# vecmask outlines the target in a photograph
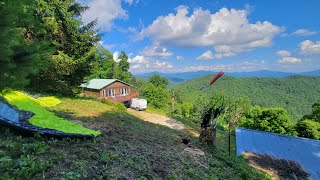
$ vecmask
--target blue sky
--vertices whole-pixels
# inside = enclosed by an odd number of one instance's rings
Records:
[[[320,0],[270,0],[266,1],[248,0],[229,1],[225,0],[93,0],[78,0],[91,8],[82,15],[83,22],[88,22],[98,17],[98,23],[97,27],[103,35],[100,43],[114,54],[114,59],[118,60],[117,55],[123,50],[128,54],[131,65],[130,71],[135,74],[155,71],[164,72],[181,72],[202,70],[235,72],[265,70],[269,70],[289,72],[298,72],[320,70]]]

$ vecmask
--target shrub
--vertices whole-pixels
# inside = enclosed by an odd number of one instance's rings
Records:
[[[124,104],[120,103],[117,103],[113,104],[114,107],[121,111],[126,111],[127,109]]]
[[[307,138],[317,139],[320,140],[320,123],[318,122],[313,121],[308,119],[300,121],[299,121],[296,126],[296,131],[298,132],[298,136],[304,137]]]
[[[250,111],[246,113],[244,117],[242,117],[239,123],[240,128],[241,127],[258,130],[283,134],[292,135],[297,135],[297,132],[295,131],[293,123],[290,120],[285,109],[279,108],[262,108],[258,106],[254,106]]]

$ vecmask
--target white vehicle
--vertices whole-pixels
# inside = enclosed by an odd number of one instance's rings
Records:
[[[140,111],[141,110],[146,110],[147,108],[147,100],[143,99],[136,98],[132,99],[130,108],[131,107],[132,108]]]

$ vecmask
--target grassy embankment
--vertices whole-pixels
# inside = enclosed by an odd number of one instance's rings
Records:
[[[258,172],[246,164],[242,158],[229,157],[225,150],[225,145],[218,135],[218,144],[217,148],[200,145],[196,139],[192,139],[191,147],[200,149],[205,152],[205,156],[194,156],[183,150],[188,147],[181,143],[181,137],[190,136],[190,135],[166,127],[145,122],[113,107],[100,102],[89,100],[61,98],[62,103],[55,107],[49,109],[61,118],[67,119],[73,122],[81,123],[84,127],[100,130],[102,134],[94,139],[81,141],[68,139],[62,140],[23,137],[11,133],[8,129],[2,128],[0,131],[0,172],[2,179],[17,178],[29,178],[42,179],[53,178],[76,179],[107,179],[116,178],[139,179],[252,179],[267,179],[266,175]]]

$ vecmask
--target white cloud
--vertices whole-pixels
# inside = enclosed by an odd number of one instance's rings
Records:
[[[101,29],[103,31],[107,31],[111,30],[113,25],[113,21],[116,19],[124,19],[128,18],[128,16],[127,11],[122,8],[121,4],[121,0],[79,0],[77,1],[82,2],[88,6],[89,6],[89,9],[82,14],[82,20],[86,23],[88,23],[96,19],[98,19],[98,21],[97,28]],[[129,3],[133,3],[129,0],[125,0]]]
[[[276,54],[282,58],[278,61],[278,63],[285,64],[290,64],[301,63],[302,61],[301,59],[297,57],[293,57],[291,52],[284,50],[280,50],[279,52],[278,50]]]
[[[102,41],[97,42],[103,47],[108,50],[112,49],[115,45],[111,44],[106,44]]]
[[[187,66],[183,68],[181,68],[181,72],[193,72],[201,70],[210,71],[216,71],[233,72],[238,71],[236,72],[251,71],[256,71],[257,69],[261,70],[262,69],[266,69],[270,68],[270,65],[269,64],[265,64],[264,61],[257,61],[253,62],[245,61],[244,62],[240,62],[231,64],[218,64],[202,66],[203,65],[197,66]]]
[[[149,57],[153,57],[166,58],[171,56],[174,54],[171,52],[167,51],[167,49],[163,47],[157,46],[153,46],[155,47],[148,47],[144,49],[141,53],[142,54]]]
[[[184,57],[182,56],[176,56],[176,60],[184,60]]]
[[[141,55],[137,55],[137,56],[128,59],[128,61],[131,65],[130,67],[130,71],[134,73],[142,73],[156,71],[161,72],[165,72],[172,69],[173,67],[169,62],[156,60],[152,59],[152,58]]]
[[[239,10],[222,8],[217,12],[213,14],[210,11],[201,9],[202,8],[195,9],[191,15],[189,15],[189,11],[187,6],[180,6],[176,8],[176,14],[171,13],[166,16],[160,16],[150,25],[139,33],[140,38],[148,37],[152,38],[155,42],[162,44],[166,44],[181,47],[219,46],[224,45],[228,46],[233,49],[228,52],[229,57],[232,53],[250,50],[259,47],[264,47],[272,45],[272,38],[283,30],[279,27],[274,25],[267,21],[262,22],[250,23],[247,18],[248,12],[247,10]],[[217,56],[222,56],[227,52],[221,53],[221,52]]]
[[[290,52],[285,50],[280,50],[282,51],[278,51],[277,54],[278,55],[282,57],[286,57],[291,56],[291,53]]]
[[[213,54],[211,50],[209,50],[203,53],[203,54],[198,57],[197,56],[197,60],[210,60],[214,58]]]
[[[313,31],[306,29],[299,29],[291,34],[294,34],[292,35],[303,36],[307,36],[314,35],[320,32],[315,31]]]
[[[279,63],[288,63],[286,64],[290,63],[288,64],[300,63],[301,61],[301,59],[300,58],[292,57],[283,57],[280,61],[279,59]]]
[[[119,56],[119,51],[117,51],[113,53],[113,59],[117,62],[119,62],[120,61]]]
[[[205,52],[196,59],[198,60],[204,60],[219,59],[227,57],[231,57],[236,55],[237,51],[238,52],[244,51],[240,48],[235,46],[231,46],[221,45],[222,46],[217,46],[214,48],[216,53],[217,54],[212,54],[214,53],[210,50],[209,50]]]
[[[128,58],[128,62],[133,64],[137,64],[148,63],[149,61],[148,59],[141,55],[137,55],[139,56],[135,56],[134,58]]]
[[[303,54],[309,55],[320,54],[320,41],[315,42],[315,43],[309,40],[306,40],[300,43],[300,53]]]

